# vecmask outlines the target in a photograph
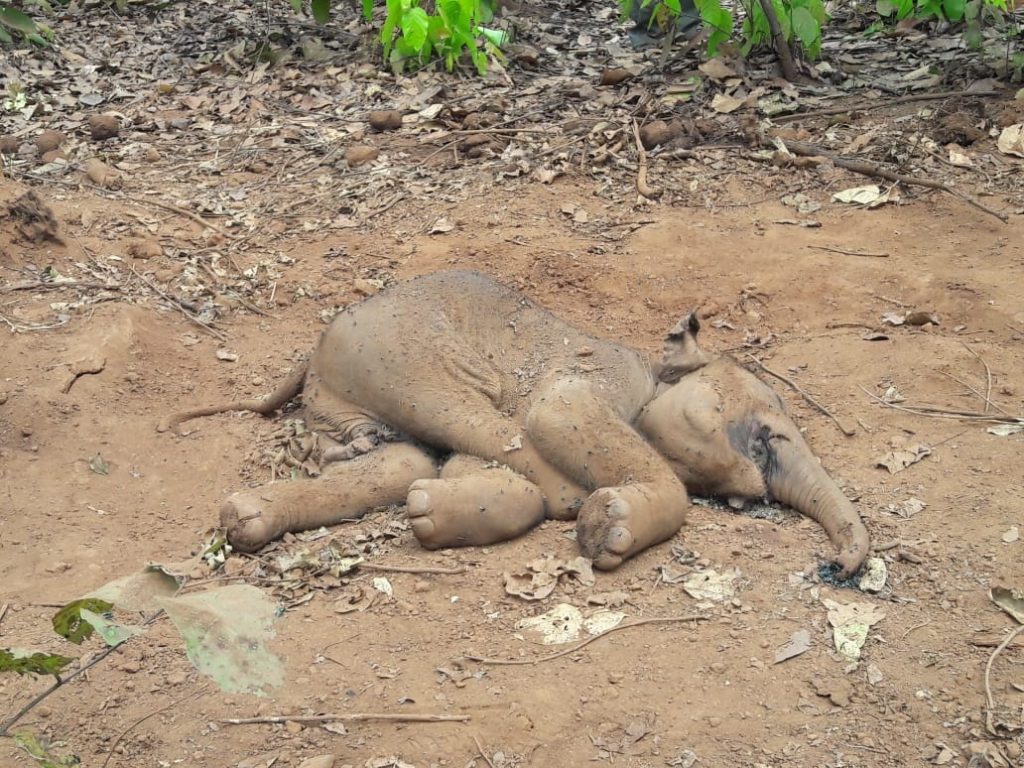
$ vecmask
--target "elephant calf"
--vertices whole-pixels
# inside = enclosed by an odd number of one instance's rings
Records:
[[[854,508],[818,463],[773,391],[746,370],[697,346],[698,319],[691,314],[668,332],[660,359],[583,333],[516,292],[479,273],[453,270],[406,281],[341,312],[325,332],[309,361],[265,399],[199,409],[172,416],[160,427],[165,430],[187,419],[236,409],[270,414],[301,392],[308,423],[338,440],[323,456],[328,463],[319,479],[275,483],[229,497],[220,516],[233,546],[251,552],[282,534],[356,518],[375,506],[406,502],[415,537],[427,548],[490,544],[518,536],[546,517],[577,520],[578,546],[600,569],[614,569],[625,559],[673,536],[682,525],[689,505],[687,490],[737,501],[771,496],[820,522],[838,551],[836,559],[846,576],[858,570],[868,552],[868,534]],[[384,432],[401,432],[403,442],[382,441]],[[439,470],[436,456],[448,457]]]

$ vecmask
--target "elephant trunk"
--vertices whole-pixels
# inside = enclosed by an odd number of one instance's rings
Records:
[[[773,498],[790,506],[819,523],[839,552],[836,561],[841,567],[840,577],[847,578],[859,569],[867,556],[869,548],[869,535],[852,503],[845,496],[813,455],[801,437],[786,429],[782,434],[776,432],[771,439],[771,463],[766,479],[769,490]]]

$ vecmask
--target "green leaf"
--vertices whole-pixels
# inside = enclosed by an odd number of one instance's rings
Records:
[[[0,44],[9,44],[13,42],[13,39],[9,33],[0,25]]]
[[[90,624],[109,646],[117,646],[134,636],[143,634],[145,630],[140,627],[124,625],[91,611],[83,607],[80,612],[82,619]]]
[[[72,602],[64,606],[52,619],[54,631],[74,644],[79,645],[93,633],[94,626],[82,617],[82,609],[98,613],[106,613],[113,608],[113,604],[98,598],[84,598]]]
[[[12,7],[6,6],[0,6],[0,24],[19,32],[27,36],[37,34],[38,30],[35,22],[23,12]]]
[[[300,13],[302,9],[302,0],[288,0],[292,8],[296,13]]]
[[[263,695],[265,688],[279,686],[284,680],[284,667],[279,657],[266,647],[274,635],[271,625],[276,615],[276,606],[260,589],[247,585],[231,585],[185,596],[160,599],[160,603],[184,640],[188,657],[200,672],[212,678],[223,691]]]
[[[372,21],[373,15],[373,0],[362,0],[362,12],[364,19],[368,22]]]
[[[81,765],[80,758],[74,755],[60,756],[52,754],[53,745],[47,737],[40,738],[30,732],[22,731],[14,734],[14,742],[35,760],[40,768],[76,768]]]
[[[311,0],[311,8],[312,14],[316,22],[321,25],[327,24],[330,19],[330,11],[331,5],[330,0]]]
[[[820,39],[821,33],[821,29],[816,19],[813,17],[808,9],[803,7],[798,7],[793,9],[791,19],[793,32],[806,49]]]
[[[408,10],[401,19],[401,27],[403,39],[410,48],[418,53],[422,53],[426,47],[429,22],[428,14],[421,8],[415,7]]]
[[[966,0],[943,0],[942,5],[944,14],[947,20],[954,22],[958,22],[963,19],[966,9]]]
[[[507,42],[508,38],[507,32],[503,30],[495,30],[482,27],[478,29],[479,34],[488,40],[493,46],[500,48]]]
[[[55,654],[50,654],[39,652],[30,653],[16,649],[0,649],[0,672],[15,672],[20,675],[32,674],[37,675],[51,675],[56,676],[75,659]]]
[[[104,475],[109,475],[109,466],[105,461],[100,454],[98,454],[89,461],[89,469],[97,474]]]

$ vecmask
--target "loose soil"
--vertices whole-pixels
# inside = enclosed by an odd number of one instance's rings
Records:
[[[337,766],[565,766],[602,761],[628,766],[897,766],[925,764],[1020,765],[1024,645],[1011,646],[991,672],[999,721],[1017,725],[1017,735],[986,733],[983,672],[992,648],[976,645],[980,635],[1000,641],[1014,623],[988,600],[990,585],[1024,586],[1024,542],[1006,534],[1024,526],[1023,434],[996,436],[982,424],[920,416],[881,405],[868,394],[957,410],[1024,414],[1024,226],[1016,215],[1005,225],[947,194],[904,190],[904,203],[868,210],[830,203],[829,193],[866,182],[846,172],[721,165],[692,188],[672,187],[664,204],[636,200],[629,172],[599,179],[570,169],[550,183],[462,175],[457,191],[410,193],[352,227],[284,225],[260,229],[235,254],[209,261],[225,240],[195,219],[142,198],[177,161],[170,157],[129,171],[125,195],[7,178],[0,185],[0,211],[31,188],[40,194],[42,236],[28,237],[24,220],[0,219],[0,482],[0,645],[69,653],[49,625],[55,607],[149,562],[180,561],[198,550],[216,522],[219,502],[234,490],[270,479],[257,458],[280,423],[245,413],[191,423],[185,438],[155,432],[160,416],[181,407],[265,394],[316,340],[330,314],[384,283],[451,267],[478,269],[506,281],[587,330],[653,351],[683,312],[700,308],[705,346],[747,361],[752,354],[826,406],[854,434],[848,437],[790,387],[770,377],[829,471],[855,501],[890,572],[887,588],[876,596],[821,583],[819,568],[832,551],[818,525],[788,512],[763,520],[714,505],[696,505],[682,532],[587,586],[564,582],[545,600],[532,604],[504,594],[503,576],[542,556],[576,557],[569,523],[549,522],[515,542],[478,550],[423,552],[394,508],[331,532],[378,564],[465,567],[460,575],[387,574],[395,596],[343,614],[331,589],[283,602],[273,647],[286,661],[286,684],[265,697],[222,693],[194,670],[166,619],[48,698],[20,723],[89,766],[296,767],[313,755],[334,754]],[[584,608],[593,595],[624,592],[623,612],[637,618],[703,614],[711,620],[625,629],[568,656],[534,665],[486,666],[464,655],[526,659],[552,651],[522,636],[515,623],[565,602]],[[872,629],[860,664],[851,665],[834,650],[822,598],[877,603],[886,617]],[[224,726],[222,718],[326,713],[465,713],[469,723]],[[705,607],[659,575],[664,566],[739,569],[741,589],[733,601]],[[0,714],[13,713],[48,682],[0,676]],[[894,476],[875,464],[895,445],[932,445],[932,454]],[[266,172],[205,177],[203,194],[213,198]],[[776,666],[775,653],[798,629],[810,631],[809,651]],[[809,219],[778,200],[801,189],[825,205]],[[939,325],[886,325],[882,316],[914,310],[936,313]],[[0,765],[29,766],[33,761],[10,740],[0,741]],[[247,297],[230,290],[230,278],[250,269],[260,274]],[[219,277],[227,288],[211,294],[188,289]],[[377,573],[355,572],[349,585],[368,589]],[[911,497],[926,503],[915,515],[904,511]],[[99,454],[109,473],[89,468]]]

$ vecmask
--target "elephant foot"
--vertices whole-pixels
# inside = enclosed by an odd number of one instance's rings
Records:
[[[594,566],[601,570],[613,570],[627,559],[653,545],[669,538],[676,533],[684,521],[686,503],[670,500],[659,503],[658,495],[642,483],[615,488],[603,488],[594,492],[583,505],[577,521],[577,540],[583,554],[593,560]]]
[[[284,533],[281,529],[279,517],[271,506],[272,500],[264,497],[258,492],[237,492],[225,501],[220,512],[220,526],[226,529],[228,540],[236,550],[248,553],[255,552],[271,541]]]
[[[437,480],[419,480],[411,485],[407,498],[407,509],[413,533],[425,549],[488,545],[512,539],[533,528],[544,519],[544,500],[535,485],[508,470],[489,470],[471,476]]]

